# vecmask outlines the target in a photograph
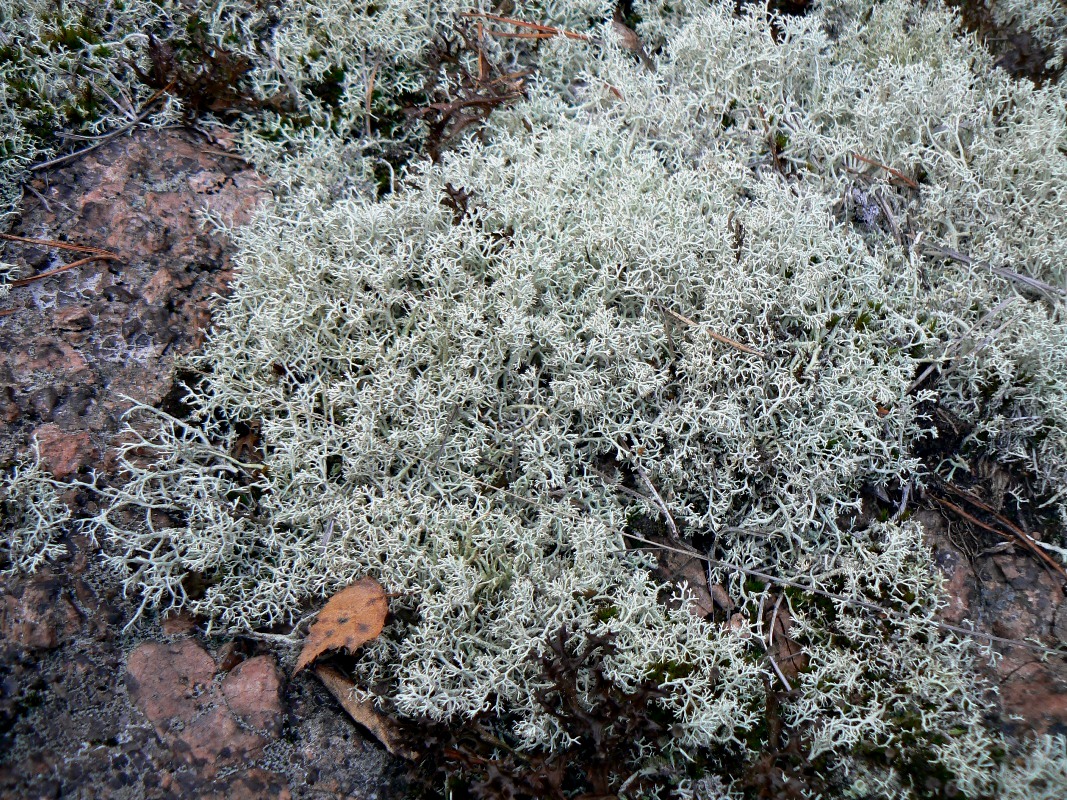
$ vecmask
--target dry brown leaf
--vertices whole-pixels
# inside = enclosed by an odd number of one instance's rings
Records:
[[[418,755],[404,745],[401,730],[395,721],[379,712],[370,700],[358,701],[353,695],[354,683],[335,669],[319,665],[315,667],[315,673],[330,692],[354,721],[369,731],[385,748],[392,755],[413,761]]]
[[[369,577],[361,579],[335,594],[320,611],[315,622],[310,629],[294,671],[294,676],[326,651],[342,649],[352,652],[381,634],[388,611],[388,604],[384,590],[378,582]]]
[[[710,585],[710,594],[716,605],[718,606],[728,615],[734,610],[735,604],[724,587],[718,583]]]
[[[694,616],[705,618],[711,616],[715,608],[713,597],[709,590],[704,563],[696,557],[668,550],[664,550],[659,553],[660,559],[659,576],[669,583],[688,584],[691,594],[689,609]]]
[[[789,680],[795,679],[799,673],[805,671],[808,667],[808,658],[800,644],[790,637],[790,633],[793,626],[792,617],[788,609],[783,606],[777,609],[772,618],[772,630],[770,636],[772,644],[770,649],[772,657],[778,665],[783,675]]]

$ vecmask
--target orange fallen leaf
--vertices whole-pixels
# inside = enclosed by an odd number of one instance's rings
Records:
[[[326,651],[342,649],[352,652],[381,634],[388,611],[387,597],[380,584],[372,578],[363,578],[338,592],[331,598],[319,613],[315,622],[310,629],[294,671],[294,676]]]

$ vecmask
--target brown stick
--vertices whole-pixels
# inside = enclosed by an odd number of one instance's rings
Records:
[[[53,240],[23,237],[4,233],[0,233],[0,239],[21,243],[39,245],[59,249],[81,252],[91,253],[103,257],[118,259],[117,255],[109,251],[94,247]]]
[[[1039,547],[1024,533],[1016,528],[1010,534],[985,523],[973,516],[963,509],[947,500],[931,495],[932,499],[937,503],[951,510],[969,522],[987,531],[1006,539],[1015,539],[1021,541],[1025,548],[1037,557],[1052,570],[1056,572],[1067,581],[1067,571],[1056,561]]]
[[[863,156],[857,153],[853,153],[854,157],[867,164],[883,169],[907,184],[910,188],[918,190],[919,186],[915,181],[898,170]]]
[[[13,281],[8,284],[13,287],[19,287],[60,274],[67,271],[90,262],[113,257],[109,256],[92,255],[75,261],[57,268],[25,278]]]
[[[1067,570],[1047,553],[1023,530],[980,499],[960,489],[949,484],[941,484],[948,490],[954,494],[961,497],[992,516],[1003,525],[1017,538],[1023,542],[1030,551],[1036,555],[1050,567],[1067,580]],[[947,501],[934,497],[935,501],[941,502],[956,511],[955,506]],[[995,530],[979,522],[978,524],[987,530]],[[993,531],[1004,537],[1008,538],[1003,532]],[[977,521],[970,517],[971,521]]]
[[[592,40],[591,36],[561,29],[550,26],[483,12],[464,12],[459,15],[466,18],[479,18],[534,30],[542,35],[534,37],[524,35],[520,38],[547,38],[561,34],[568,38],[586,41]],[[509,35],[503,38],[519,38],[519,34]],[[493,31],[486,31],[491,35],[498,35]]]
[[[760,351],[717,333],[709,329],[704,331],[715,340],[733,347],[743,352],[761,357],[766,359],[766,355]],[[664,310],[670,315],[678,320],[695,327],[700,327],[698,323],[664,306]]]

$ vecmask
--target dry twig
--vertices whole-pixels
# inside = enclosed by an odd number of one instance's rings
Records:
[[[1035,278],[1002,267],[998,267],[986,262],[979,261],[952,249],[944,246],[933,244],[927,244],[924,249],[925,253],[944,257],[969,266],[974,265],[985,267],[995,274],[1023,285],[1039,293],[1052,296],[1067,297],[1067,289],[1055,286]]]
[[[919,185],[912,179],[900,171],[857,153],[853,153],[854,157],[865,163],[879,168],[888,172],[911,188],[917,190],[919,189]]]
[[[943,483],[939,485],[956,496],[970,503],[991,516],[1005,528],[1007,532],[982,521],[959,506],[945,499],[931,494],[933,500],[978,527],[1006,539],[1018,541],[1028,551],[1034,555],[1048,568],[1067,581],[1067,571],[1062,565],[1046,552],[1024,531],[990,506],[978,498],[950,484]]]
[[[172,82],[156,92],[146,101],[138,115],[128,124],[101,136],[95,143],[87,147],[29,167],[30,172],[41,171],[67,162],[94,151],[112,139],[132,129],[148,117],[152,105],[175,86]]]
[[[62,273],[90,262],[107,258],[115,258],[111,256],[92,255],[44,272],[25,278],[12,281],[7,285],[14,287],[21,287]]]
[[[513,25],[517,27],[531,29],[532,33],[509,33],[500,31],[486,30],[487,34],[500,38],[517,38],[540,39],[550,38],[561,35],[571,39],[586,41],[591,41],[593,37],[587,35],[550,26],[484,12],[463,12],[459,16],[468,18],[483,19],[500,23]]]
[[[761,358],[766,358],[766,355],[762,352],[708,329],[704,329],[706,334],[715,340],[733,347],[745,353],[755,355]],[[701,327],[699,323],[664,306],[666,313],[678,320],[691,326],[699,328]]]
[[[44,246],[52,248],[93,254],[105,258],[118,259],[117,255],[109,251],[99,248],[54,240],[23,237],[4,233],[0,233],[0,239],[19,243]]]

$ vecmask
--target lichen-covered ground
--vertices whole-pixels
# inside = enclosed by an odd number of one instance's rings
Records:
[[[716,3],[609,2],[430,4],[428,16],[401,3],[138,3],[56,10],[37,0],[2,4],[4,107],[13,134],[0,171],[9,206],[0,330],[4,465],[2,788],[15,796],[393,796],[409,791],[395,764],[354,730],[310,676],[287,679],[307,616],[344,584],[369,574],[392,594],[384,635],[334,663],[414,738],[422,790],[486,796],[869,797],[1060,797],[1067,789],[1067,603],[1064,598],[1067,455],[1067,204],[1067,92],[1061,83],[1063,18],[1008,4],[960,4],[963,26],[936,4],[842,2],[775,4],[773,13]],[[109,251],[52,276],[42,275],[85,254],[56,249],[55,240]]]

